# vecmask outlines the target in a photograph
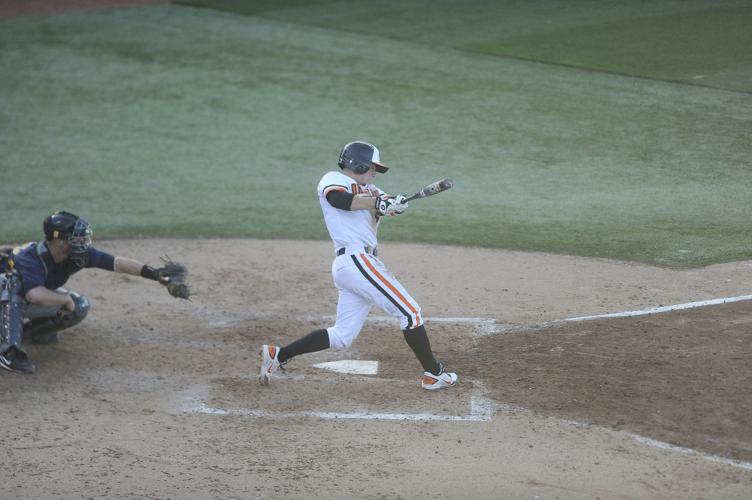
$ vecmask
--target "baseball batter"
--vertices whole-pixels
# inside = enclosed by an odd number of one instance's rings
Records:
[[[376,172],[385,173],[389,168],[380,163],[379,150],[371,144],[359,140],[345,145],[338,161],[339,171],[330,171],[324,175],[318,185],[318,195],[326,226],[334,245],[335,258],[332,265],[333,280],[339,292],[335,325],[326,329],[316,330],[286,346],[262,345],[259,381],[265,385],[269,384],[272,373],[294,356],[330,348],[339,349],[349,347],[359,334],[369,312],[374,304],[390,315],[400,319],[404,337],[423,367],[422,387],[431,390],[454,386],[457,381],[457,374],[448,371],[434,357],[423,322],[420,306],[378,257],[377,231],[382,217],[402,214],[409,206],[404,195],[390,196],[373,184]]]

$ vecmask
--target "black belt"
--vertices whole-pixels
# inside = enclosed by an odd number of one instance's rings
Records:
[[[365,246],[367,247],[363,247],[365,253],[372,254],[370,255],[376,256],[378,255],[377,250],[377,248],[373,248],[369,247]],[[347,248],[343,247],[336,251],[336,255],[339,256],[343,255],[346,253],[346,249]]]

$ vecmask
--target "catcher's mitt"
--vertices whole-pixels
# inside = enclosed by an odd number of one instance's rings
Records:
[[[157,278],[160,283],[166,286],[169,293],[174,297],[184,299],[188,299],[191,294],[189,285],[186,282],[188,271],[184,265],[167,259],[163,259],[165,262],[163,267],[156,269]]]

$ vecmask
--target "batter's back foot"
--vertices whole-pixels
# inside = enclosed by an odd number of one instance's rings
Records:
[[[424,372],[421,383],[423,388],[429,390],[435,390],[455,386],[458,379],[456,373],[446,371],[443,363],[439,363],[439,370],[437,375],[430,372]]]

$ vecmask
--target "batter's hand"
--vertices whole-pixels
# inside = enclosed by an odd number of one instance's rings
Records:
[[[409,203],[405,194],[400,194],[394,197],[394,202],[395,214],[400,214],[409,208]]]
[[[375,206],[376,212],[381,216],[394,216],[402,213],[407,209],[409,204],[404,195],[398,195],[396,198],[385,194],[382,194],[376,197]]]

